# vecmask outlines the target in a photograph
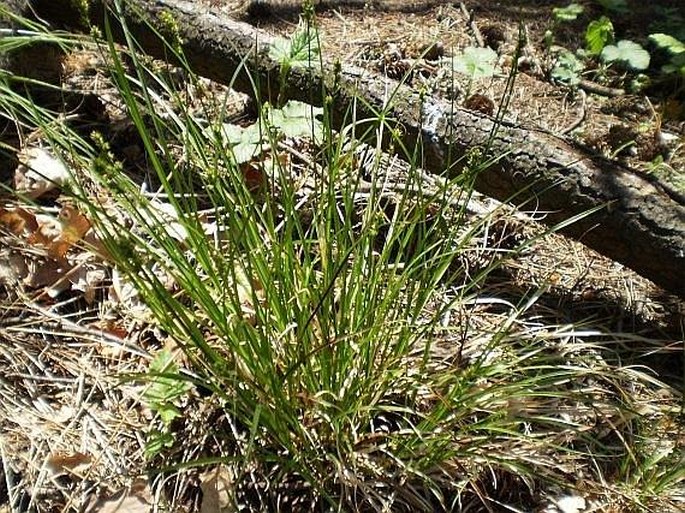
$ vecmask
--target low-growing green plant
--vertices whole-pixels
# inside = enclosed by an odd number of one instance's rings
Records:
[[[573,21],[577,19],[579,15],[584,12],[584,7],[581,5],[576,3],[572,3],[564,7],[554,7],[552,11],[553,13],[553,17],[556,22],[564,22]]]
[[[601,50],[600,59],[604,62],[610,64],[617,63],[624,66],[629,69],[634,70],[644,70],[649,66],[650,56],[648,52],[639,44],[628,40],[620,40],[614,45],[607,45]]]
[[[468,77],[468,81],[465,96],[470,96],[470,91],[474,80],[485,78],[492,77],[496,71],[497,53],[490,48],[467,47],[460,53],[453,57],[452,65],[454,71]]]
[[[150,365],[150,374],[148,378],[148,384],[142,397],[149,408],[158,415],[162,424],[162,430],[152,429],[148,434],[146,449],[146,454],[150,457],[157,455],[165,449],[173,446],[174,436],[170,429],[172,421],[182,415],[176,403],[181,398],[185,397],[191,388],[190,384],[179,375],[178,365],[174,362],[172,352],[166,348],[158,353]]]
[[[221,134],[226,150],[230,150],[237,164],[243,164],[260,155],[273,141],[273,135],[276,139],[309,136],[321,143],[323,136],[323,126],[318,117],[323,114],[323,110],[301,102],[291,100],[281,108],[275,108],[266,102],[263,106],[263,111],[258,121],[245,127],[232,123],[222,123]],[[211,135],[212,129],[207,129],[207,136]]]
[[[562,50],[558,55],[555,67],[551,71],[551,78],[561,83],[574,87],[580,83],[582,73],[585,68],[585,63],[573,53],[567,50]]]
[[[685,78],[685,43],[668,34],[658,33],[650,34],[649,38],[658,48],[667,52],[671,60],[661,68],[664,73],[669,74],[679,74]]]
[[[589,54],[595,56],[599,55],[606,46],[613,43],[614,39],[614,29],[611,20],[605,16],[602,16],[601,18],[591,21],[586,28],[585,37],[586,47]]]
[[[585,72],[601,82],[606,80],[609,67],[624,71],[619,77],[620,82],[627,83],[631,91],[641,91],[653,81],[646,71],[649,67],[651,59],[650,53],[639,43],[626,39],[615,41],[614,27],[610,18],[605,15],[589,22],[585,30],[585,47],[572,51],[565,49],[556,49],[557,53],[554,66],[550,73],[551,78],[557,81],[574,87],[578,85]],[[672,36],[659,33],[650,35],[649,39],[659,48],[667,52],[670,57],[670,62],[663,66],[661,70],[664,74],[679,73],[685,69],[681,42]],[[584,10],[580,4],[571,4],[565,7],[553,8],[554,26],[547,31],[545,38],[548,50],[553,48],[554,34],[560,23],[575,21]],[[627,6],[624,0],[596,0],[606,11],[619,15],[626,12]],[[598,65],[593,69],[591,64],[599,59]]]
[[[306,3],[304,10],[304,15],[300,20],[296,29],[289,39],[277,38],[269,48],[269,54],[273,60],[280,63],[279,82],[279,87],[283,90],[286,78],[290,70],[295,67],[305,68],[315,66],[320,63],[320,45],[318,39],[318,32],[314,24],[313,7],[311,3]]]
[[[545,33],[544,37],[545,47],[548,51],[554,46],[555,34],[560,24],[576,20],[580,14],[584,13],[584,7],[581,5],[576,3],[572,3],[564,7],[555,7],[552,9],[553,21],[553,25]]]

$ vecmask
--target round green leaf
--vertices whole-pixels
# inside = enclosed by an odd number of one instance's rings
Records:
[[[558,21],[573,21],[583,12],[584,8],[583,6],[575,3],[572,3],[567,6],[559,8],[554,8],[553,11],[554,18]]]
[[[495,63],[497,59],[497,53],[490,48],[466,47],[461,55],[455,56],[453,63],[453,69],[457,72],[469,76],[472,80],[482,78],[490,77],[494,75],[495,69]]]
[[[657,45],[658,47],[666,50],[673,55],[676,55],[685,52],[685,44],[671,35],[659,33],[649,35],[649,39]]]
[[[649,66],[650,56],[648,52],[639,44],[629,40],[621,40],[615,45],[608,45],[602,51],[600,56],[602,60],[609,63],[616,62],[620,62],[635,70],[641,70],[645,69]]]

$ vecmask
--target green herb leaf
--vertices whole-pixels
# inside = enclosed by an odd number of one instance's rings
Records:
[[[231,123],[223,123],[219,132],[220,138],[220,144],[225,148],[230,148],[236,163],[241,164],[248,162],[260,152],[266,135],[260,129],[257,123],[244,127]],[[212,137],[212,131],[206,128],[205,133],[208,137]]]
[[[265,114],[268,123],[257,123],[244,127],[229,123],[223,124],[220,131],[222,143],[230,148],[237,164],[242,164],[248,162],[261,153],[264,145],[268,143],[267,136],[271,130],[275,130],[278,137],[312,137],[316,142],[323,139],[323,126],[319,118],[323,112],[323,108],[317,108],[305,103],[296,101],[290,101],[282,108],[278,109],[266,107]]]
[[[268,118],[270,125],[282,132],[285,137],[311,137],[315,140],[321,140],[323,136],[323,126],[319,118],[323,112],[323,108],[318,108],[302,102],[291,100],[286,103],[281,109],[272,109]]]
[[[670,54],[675,55],[685,52],[685,43],[684,43],[672,36],[667,34],[661,33],[650,34],[649,38],[656,46],[669,52]]]
[[[679,73],[685,77],[685,53],[680,53],[673,56],[671,59],[670,63],[666,64],[661,68],[664,73]]]
[[[255,123],[247,127],[240,127],[241,129],[240,135],[232,147],[233,156],[238,164],[249,162],[253,157],[261,152],[262,148],[262,144],[264,137],[264,133],[259,130],[259,126]]]
[[[455,56],[453,64],[454,71],[469,76],[471,80],[493,76],[495,71],[495,65],[497,58],[497,53],[490,48],[466,47],[462,54]]]
[[[614,38],[614,30],[612,22],[607,17],[603,16],[600,19],[591,21],[586,29],[585,38],[587,48],[590,54],[595,55],[599,55],[605,46],[613,42]]]
[[[669,53],[671,57],[669,62],[661,67],[662,71],[667,74],[677,73],[685,76],[685,43],[674,37],[668,34],[660,33],[650,34],[649,38],[657,47]]]
[[[320,54],[319,49],[320,46],[316,40],[316,31],[301,20],[297,29],[289,39],[281,38],[277,38],[273,44],[269,47],[269,53],[270,57],[284,66],[291,67],[308,67],[318,60]]]
[[[152,458],[161,452],[166,448],[172,447],[174,439],[172,434],[168,432],[163,432],[156,430],[151,430],[147,435],[147,439],[144,450],[145,454],[148,458]]]
[[[279,37],[269,46],[269,56],[274,60],[282,64],[289,61],[291,56],[292,44],[291,40],[283,37]]]
[[[600,58],[604,61],[609,63],[618,62],[623,63],[628,67],[635,70],[641,70],[645,69],[649,66],[650,56],[648,52],[639,44],[629,40],[621,40],[615,45],[608,45],[601,51]]]
[[[556,21],[561,22],[566,22],[575,20],[584,10],[584,6],[574,3],[572,3],[565,7],[557,8],[553,8],[553,15]]]
[[[164,424],[167,425],[175,418],[180,415],[179,411],[173,404],[173,402],[186,394],[190,387],[190,384],[179,376],[173,376],[178,374],[178,366],[173,360],[173,354],[168,350],[165,349],[160,351],[150,365],[151,376],[149,378],[151,384],[143,395],[143,397],[151,409],[158,413]]]
[[[583,62],[579,59],[570,51],[564,50],[559,54],[556,65],[550,74],[552,78],[557,81],[574,87],[580,83],[580,75],[584,68]]]

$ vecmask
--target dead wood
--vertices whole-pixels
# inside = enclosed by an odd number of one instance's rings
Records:
[[[267,50],[271,37],[247,24],[237,22],[192,2],[181,0],[126,0],[123,16],[144,50],[157,57],[168,58],[169,53],[150,29],[147,21],[168,36],[169,24],[159,20],[174,19],[188,61],[197,73],[263,99],[295,99],[319,105],[328,97],[339,124],[351,121],[345,115],[354,104],[359,119],[383,111],[400,126],[404,144],[411,149],[420,141],[423,146],[423,166],[437,173],[460,173],[464,168],[464,157],[476,150],[497,158],[496,162],[476,177],[476,189],[487,195],[546,212],[545,223],[554,225],[596,208],[600,210],[564,228],[563,232],[636,271],[671,292],[685,298],[685,196],[648,176],[590,153],[565,139],[543,131],[527,129],[508,123],[498,124],[493,118],[463,109],[437,98],[425,97],[415,90],[368,71],[345,65],[290,69],[283,91],[278,88],[279,64],[269,57]],[[70,0],[35,0],[31,3],[39,16],[57,25],[75,25],[81,17]],[[115,3],[107,0],[91,0],[89,15],[91,22],[102,27],[106,9]]]

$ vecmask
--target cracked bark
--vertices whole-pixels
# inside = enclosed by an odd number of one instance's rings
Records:
[[[563,228],[562,232],[645,276],[672,293],[685,297],[685,197],[648,176],[590,153],[564,139],[542,131],[531,130],[508,124],[495,128],[492,118],[456,107],[438,98],[424,97],[410,88],[358,68],[344,65],[338,74],[333,65],[324,65],[323,69],[291,69],[283,91],[278,91],[279,64],[268,57],[269,36],[247,24],[241,23],[184,0],[128,0],[124,3],[124,18],[145,51],[160,58],[167,57],[165,50],[144,20],[148,20],[164,34],[169,26],[159,21],[161,12],[170,14],[176,22],[187,60],[197,73],[262,99],[295,99],[318,105],[329,95],[337,124],[343,123],[350,106],[354,105],[359,119],[383,110],[400,125],[404,144],[411,148],[419,141],[423,144],[423,166],[436,173],[457,173],[463,170],[461,158],[475,148],[488,148],[487,155],[498,160],[476,178],[476,189],[500,200],[512,200],[517,204],[547,212],[544,222],[550,225],[561,223],[591,209],[600,210]],[[80,16],[71,0],[32,0],[32,6],[39,16],[59,26],[74,26]],[[106,9],[115,4],[110,0],[90,0],[90,22],[102,27]]]

